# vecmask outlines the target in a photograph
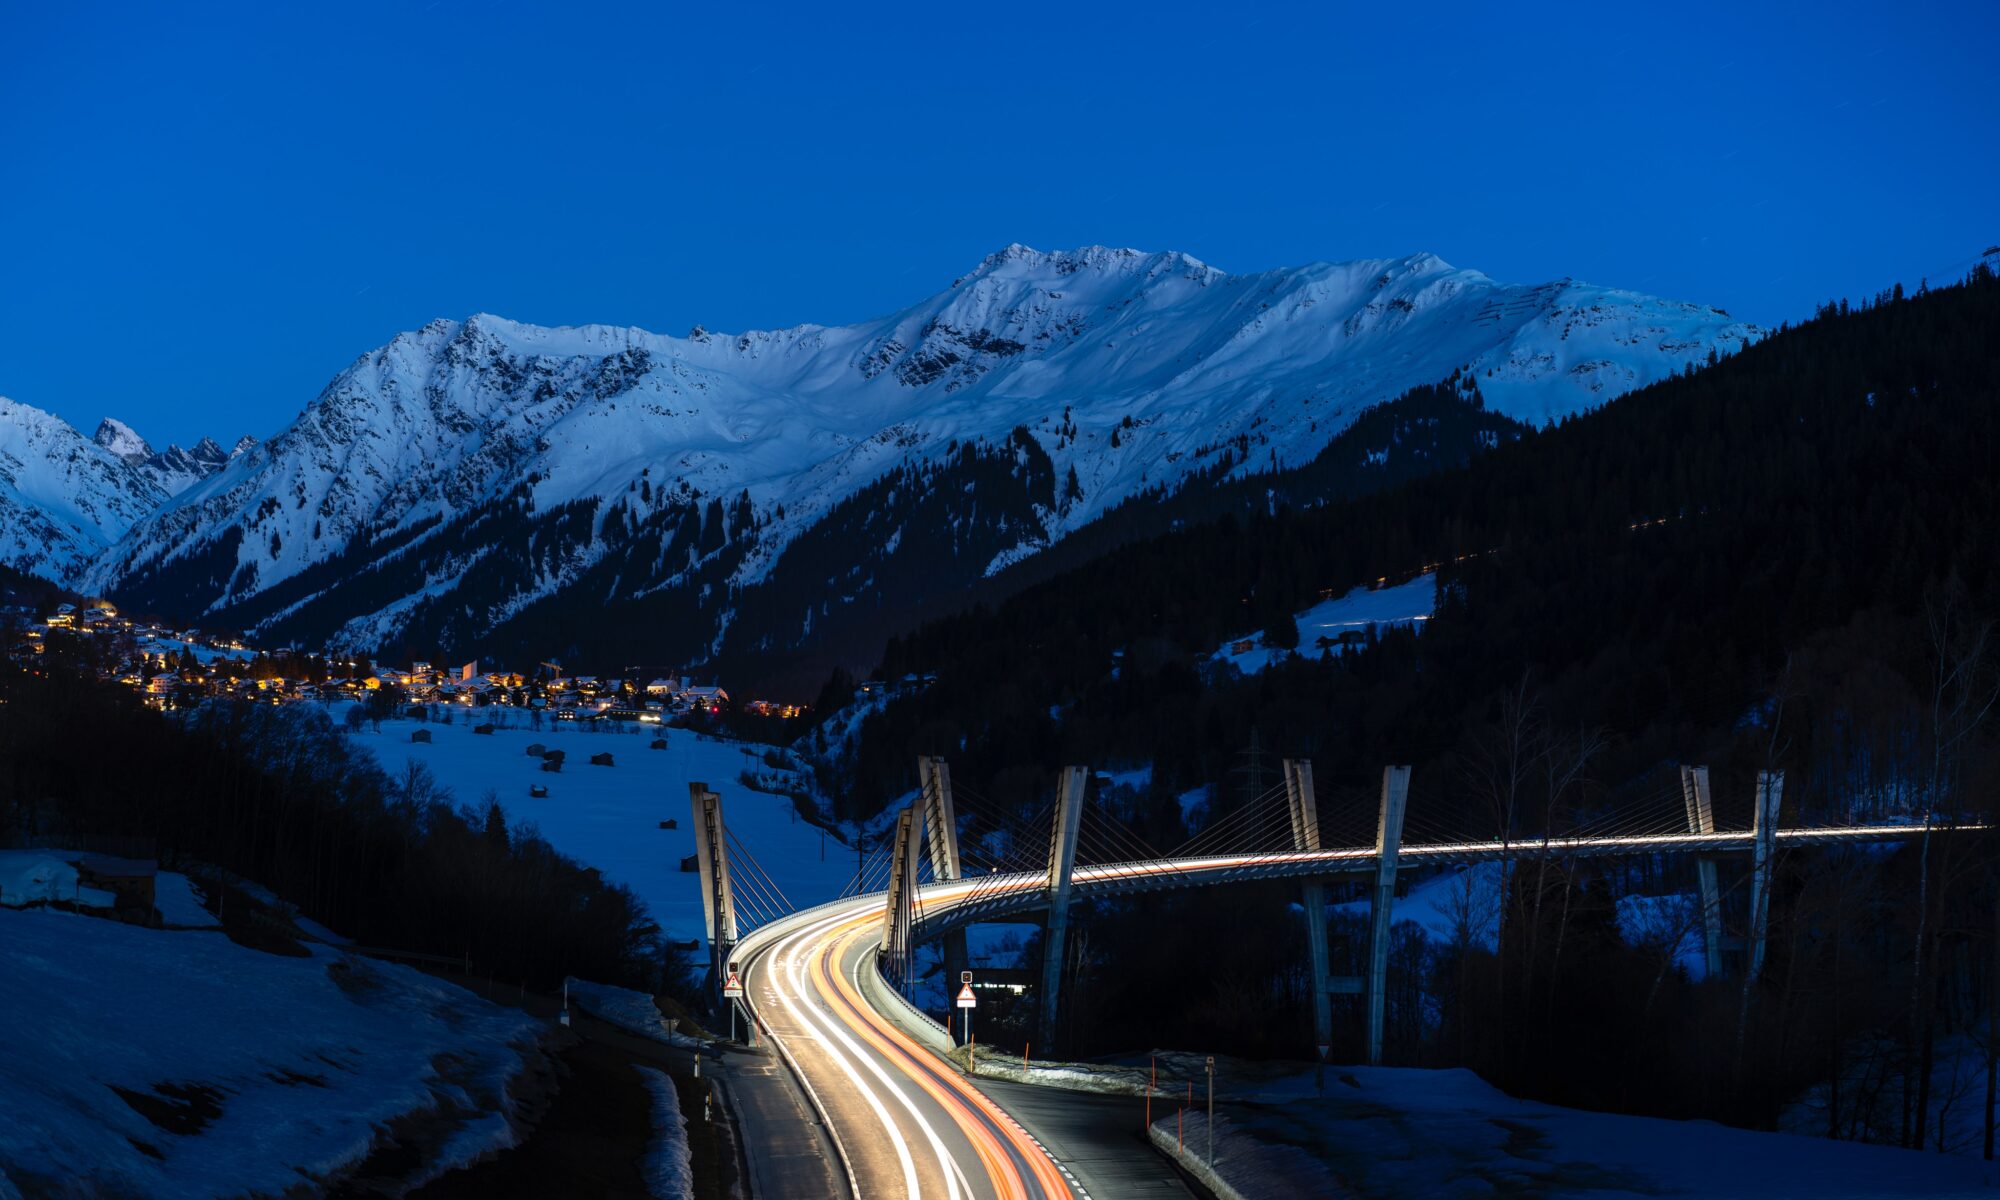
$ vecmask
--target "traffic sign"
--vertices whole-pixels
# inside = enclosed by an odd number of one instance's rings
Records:
[[[962,985],[957,995],[955,1006],[963,1009],[972,1009],[976,1007],[976,998],[969,983]]]
[[[723,987],[723,994],[725,998],[741,998],[746,993],[737,970],[731,969],[728,974]]]
[[[1330,1050],[1330,1044],[1321,1043],[1317,1045],[1320,1060],[1324,1062],[1327,1058]]]

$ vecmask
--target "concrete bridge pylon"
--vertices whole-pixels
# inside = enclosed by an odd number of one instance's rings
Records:
[[[948,761],[941,757],[918,757],[919,793],[924,837],[928,846],[934,879],[939,882],[955,881],[963,877],[956,818],[956,810]],[[943,933],[941,945],[947,991],[953,987],[968,964],[966,931],[961,926]]]
[[[1313,990],[1315,1042],[1323,1047],[1332,1043],[1331,995],[1362,994],[1366,1019],[1366,1060],[1371,1066],[1381,1063],[1386,1015],[1386,981],[1398,865],[1411,768],[1393,765],[1384,770],[1373,859],[1366,872],[1370,883],[1370,916],[1365,973],[1359,977],[1333,977],[1328,974],[1324,882],[1320,879],[1306,879],[1303,892]],[[1284,770],[1295,850],[1321,850],[1311,764],[1308,760],[1286,760]]]
[[[1723,942],[1721,904],[1716,861],[1712,856],[1698,856],[1695,862],[1699,897],[1702,908],[1704,959],[1707,978],[1714,979],[1723,975]],[[1708,767],[1683,765],[1681,769],[1682,789],[1688,815],[1689,833],[1714,834],[1715,828]]]
[[[725,830],[720,795],[701,782],[690,782],[692,816],[704,909],[705,929],[710,955],[710,966],[713,985],[720,989],[726,977],[732,951],[738,937]]]
[[[1041,1037],[1052,1051],[1059,1042],[1056,1032],[1072,877],[1085,792],[1089,776],[1088,767],[1068,765],[1060,774],[1053,817],[1046,889],[1048,908],[1043,951],[1043,975],[1040,995]]]
[[[918,802],[913,802],[899,813],[893,838],[886,891],[881,955],[885,963],[895,963],[899,980],[907,982],[915,912],[915,895],[921,858],[922,823]]]

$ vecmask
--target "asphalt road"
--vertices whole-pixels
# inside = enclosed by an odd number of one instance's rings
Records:
[[[976,1085],[1019,1122],[1081,1184],[1092,1200],[1191,1200],[1206,1193],[1195,1192],[1144,1136],[1145,1107],[1142,1097],[1080,1092],[1022,1083],[981,1078]]]
[[[784,934],[745,962],[747,989],[766,1036],[794,1065],[808,1093],[824,1114],[862,1200],[1062,1200],[1075,1194],[1057,1163],[995,1100],[873,1008],[862,992],[858,972],[872,971],[881,922],[881,899],[877,896],[847,905]]]

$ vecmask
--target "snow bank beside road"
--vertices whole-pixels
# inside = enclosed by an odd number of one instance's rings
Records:
[[[671,1077],[654,1068],[635,1066],[652,1097],[652,1119],[655,1135],[642,1164],[649,1192],[657,1200],[691,1200],[693,1193],[693,1177],[686,1121],[681,1112],[678,1095]]]
[[[572,978],[566,980],[568,995],[576,1007],[629,1033],[661,1042],[669,1046],[692,1047],[700,1043],[693,1037],[676,1033],[661,1013],[651,996],[640,991]]]
[[[1572,1200],[1669,1194],[1793,1198],[1987,1195],[2000,1179],[1995,1165],[1884,1147],[1733,1129],[1705,1121],[1674,1121],[1588,1112],[1510,1098],[1466,1070],[1327,1067],[1322,1094],[1312,1067],[1217,1060],[1216,1173],[1243,1197],[1338,1194],[1456,1197],[1520,1194]],[[1155,1109],[1154,1137],[1172,1147],[1178,1114],[1189,1151],[1206,1158],[1203,1081],[1192,1056],[1179,1056],[1182,1077],[1195,1079],[1193,1112]]]
[[[0,1193],[152,1196],[278,1194],[336,1179],[380,1148],[386,1129],[419,1155],[411,1182],[515,1141],[509,1086],[540,1054],[541,1022],[410,969],[318,951],[303,959],[258,953],[209,934],[153,930],[56,911],[0,912],[5,969],[0,975]]]

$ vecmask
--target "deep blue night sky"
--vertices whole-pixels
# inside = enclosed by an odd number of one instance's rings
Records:
[[[123,416],[156,442],[276,431],[353,357],[430,318],[488,311],[542,324],[629,323],[667,332],[848,321],[898,308],[938,289],[1004,243],[1179,248],[1230,271],[1429,250],[1507,281],[1573,277],[1709,303],[1766,324],[1807,314],[1818,300],[1954,274],[2000,235],[2000,4],[1793,7],[1749,13],[1734,5],[1590,6],[1529,18],[1500,5],[1350,4],[917,7],[859,17],[824,6],[554,6],[421,0],[405,6],[7,4],[0,44],[0,394],[53,410],[89,432],[102,414]]]

